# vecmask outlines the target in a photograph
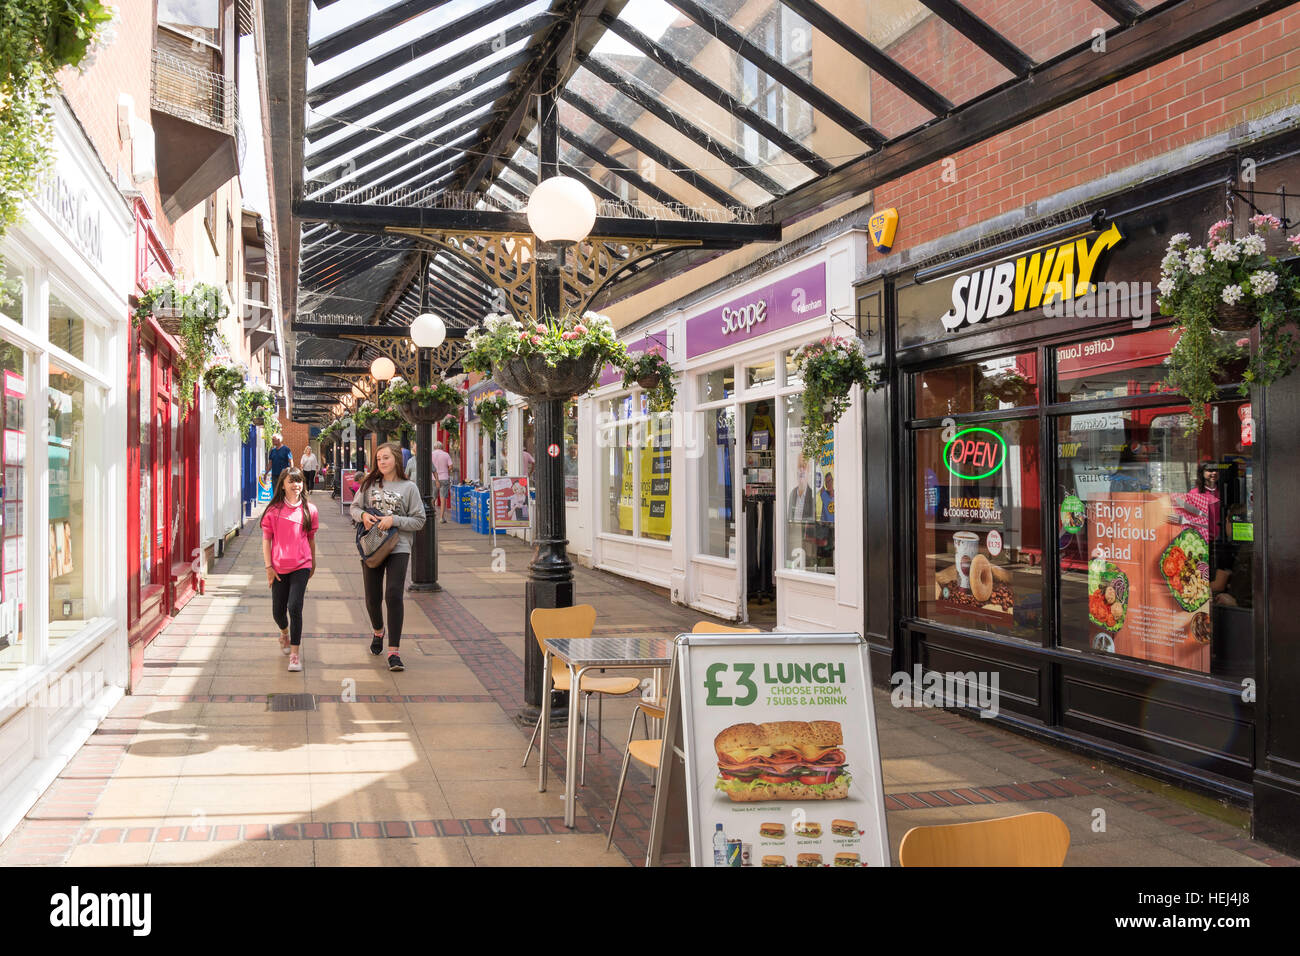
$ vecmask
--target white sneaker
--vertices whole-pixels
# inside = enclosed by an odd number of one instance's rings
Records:
[[[292,653],[290,657],[287,670],[291,672],[298,672],[302,670],[302,667],[299,655],[296,653]]]
[[[287,655],[291,654],[291,638],[287,635],[282,635],[279,639],[282,654]]]

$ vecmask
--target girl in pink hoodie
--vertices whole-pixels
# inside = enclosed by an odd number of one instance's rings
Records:
[[[319,516],[315,507],[308,502],[304,474],[298,467],[290,466],[281,473],[273,496],[262,517],[264,563],[273,600],[272,611],[276,624],[281,629],[280,642],[282,652],[290,656],[288,671],[301,671],[300,647],[302,631],[302,612],[307,582],[314,573],[316,554],[315,536],[319,526]]]

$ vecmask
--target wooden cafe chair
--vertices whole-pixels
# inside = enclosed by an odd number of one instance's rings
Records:
[[[607,839],[606,851],[612,844],[612,837],[630,762],[633,758],[651,770],[652,779],[657,776],[662,750],[662,739],[633,740],[637,714],[641,715],[648,735],[648,719],[662,720],[665,716],[666,699],[662,694],[653,700],[643,699],[638,701],[629,726],[629,732]],[[760,629],[749,627],[733,627],[715,624],[708,621],[700,621],[692,628],[692,633],[760,633]]]
[[[899,848],[899,862],[902,867],[949,867],[966,866],[989,867],[1058,867],[1063,865],[1070,841],[1069,829],[1060,818],[1051,813],[1039,811],[996,819],[956,824],[914,827],[905,834]]]
[[[545,640],[562,638],[577,639],[592,637],[597,612],[593,606],[584,604],[566,608],[536,608],[531,612],[530,623],[545,657]],[[640,688],[640,681],[634,677],[598,677],[587,674],[582,677],[580,690],[583,700],[583,728],[580,784],[585,785],[585,760],[587,745],[587,719],[590,697],[594,694],[602,695],[598,700],[598,752],[600,748],[603,723],[603,695],[625,695]],[[571,691],[570,673],[566,665],[557,658],[552,657],[552,682],[554,690]],[[540,714],[521,765],[526,767],[541,727]],[[571,696],[570,707],[570,721],[576,717]],[[538,747],[544,753],[544,741]]]

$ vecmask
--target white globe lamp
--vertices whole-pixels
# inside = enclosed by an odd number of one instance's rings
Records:
[[[531,193],[526,209],[526,214],[530,229],[542,243],[576,243],[586,238],[594,226],[597,213],[596,201],[585,185],[572,177],[556,176],[542,181]]]
[[[373,361],[370,367],[370,374],[376,381],[385,382],[392,378],[396,372],[396,368],[394,362],[385,356],[381,356]]]
[[[423,313],[414,319],[410,327],[410,333],[413,343],[419,348],[435,349],[441,346],[446,338],[446,325],[443,319],[433,313]]]

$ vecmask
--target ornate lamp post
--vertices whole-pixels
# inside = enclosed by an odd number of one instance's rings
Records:
[[[387,382],[396,374],[396,367],[393,361],[385,356],[380,356],[373,361],[370,368],[370,374],[378,384],[377,393],[377,399],[382,395]],[[384,443],[387,439],[387,432],[381,425],[375,429],[376,439],[376,445]]]
[[[573,567],[567,554],[566,515],[563,468],[564,456],[563,402],[572,396],[565,383],[556,382],[558,388],[543,390],[518,382],[513,389],[527,396],[535,417],[534,444],[537,516],[535,549],[526,586],[525,631],[525,713],[535,717],[542,703],[543,659],[531,626],[531,612],[535,607],[552,608],[572,607],[574,600]],[[529,198],[526,213],[530,228],[538,239],[539,314],[556,316],[561,312],[562,287],[557,258],[565,247],[585,239],[595,224],[597,210],[594,198],[582,183],[569,177],[553,176],[540,182]]]
[[[433,508],[433,482],[431,458],[434,421],[441,418],[445,411],[436,408],[418,419],[416,476],[426,515],[424,529],[415,535],[411,591],[442,591],[438,583],[436,521]],[[422,388],[431,385],[432,350],[442,345],[446,338],[446,324],[441,318],[431,313],[423,313],[414,319],[410,328],[411,339],[417,348],[417,386]]]

